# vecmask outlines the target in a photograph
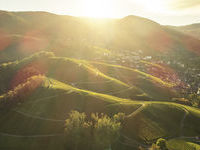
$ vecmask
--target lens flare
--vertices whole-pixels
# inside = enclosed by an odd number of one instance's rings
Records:
[[[84,16],[98,18],[104,18],[115,17],[114,10],[114,3],[111,2],[113,1],[103,0],[86,0],[88,1],[84,1],[84,3],[82,5],[82,15]]]

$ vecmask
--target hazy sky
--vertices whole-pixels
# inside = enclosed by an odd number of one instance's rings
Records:
[[[47,11],[52,12],[58,14],[70,15],[79,16],[102,17],[107,17],[116,18],[123,17],[129,15],[136,15],[145,17],[153,20],[163,24],[179,25],[195,23],[196,22],[200,22],[200,0],[0,0],[0,10],[21,11]]]

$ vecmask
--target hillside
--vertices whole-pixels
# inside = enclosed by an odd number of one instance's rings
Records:
[[[125,114],[119,141],[117,141],[114,150],[136,150],[141,146],[147,149],[160,138],[166,139],[166,146],[171,150],[199,149],[200,123],[200,68],[200,39],[182,31],[183,28],[189,32],[194,29],[198,31],[198,25],[176,28],[168,26],[163,26],[151,20],[132,15],[119,19],[94,19],[52,14],[47,12],[14,12],[0,11],[0,149],[39,150],[65,150],[64,126],[66,118],[73,109],[82,112],[89,116],[93,113],[104,113],[110,116],[120,112]]]
[[[50,89],[48,83],[43,85],[42,89],[40,88],[29,97],[24,104],[22,104],[8,113],[2,114],[1,119],[1,138],[0,142],[2,148],[9,148],[30,149],[30,145],[36,145],[31,147],[33,149],[41,149],[45,148],[52,149],[56,148],[62,149],[62,129],[65,117],[69,111],[73,109],[86,112],[87,113],[94,112],[115,113],[119,111],[127,113],[126,125],[124,128],[124,134],[125,136],[137,141],[142,145],[149,145],[145,143],[151,142],[160,137],[179,137],[179,133],[184,136],[195,137],[199,132],[198,128],[199,124],[199,111],[192,108],[186,107],[172,103],[163,103],[159,102],[155,103],[151,102],[140,102],[127,100],[114,97],[77,89],[51,79],[52,85]],[[182,119],[185,115],[185,110],[190,112],[189,113],[184,121],[184,129],[181,129],[181,125]],[[12,124],[15,122],[19,122],[14,129]],[[49,143],[47,148],[42,141],[45,140],[48,144]],[[145,131],[141,125],[140,124],[145,125]],[[35,126],[40,126],[40,128],[32,128]],[[139,146],[132,142],[131,145]],[[22,141],[27,144],[21,145]],[[165,124],[168,122],[174,122],[169,124]],[[13,118],[9,120],[5,118]],[[26,127],[22,126],[26,123]],[[172,114],[169,116],[169,111]],[[186,132],[180,133],[183,131],[188,131]],[[38,95],[42,95],[39,98]],[[61,147],[57,147],[59,144]],[[164,116],[165,120],[162,119]]]
[[[141,100],[170,100],[174,97],[179,97],[178,91],[172,88],[177,86],[176,84],[169,81],[164,81],[157,77],[134,68],[130,68],[118,65],[113,65],[91,61],[81,60],[64,57],[55,57],[53,53],[47,52],[40,52],[33,55],[22,60],[0,65],[0,67],[2,74],[1,89],[1,93],[13,88],[22,83],[27,79],[32,76],[41,74],[58,80],[67,84],[70,84],[78,88],[85,89],[106,94],[108,94],[124,98],[136,99]]]
[[[10,56],[14,56],[22,58],[26,53],[26,56],[36,51],[46,49],[49,51],[53,51],[56,55],[63,56],[77,57],[78,58],[82,57],[83,59],[96,57],[91,50],[91,54],[84,55],[88,50],[95,46],[108,49],[112,51],[120,51],[127,50],[132,52],[140,50],[147,56],[149,55],[154,56],[161,55],[164,53],[170,55],[181,52],[180,50],[194,56],[199,53],[200,42],[196,39],[192,39],[167,27],[159,25],[159,24],[148,19],[135,16],[130,16],[120,19],[97,19],[81,18],[69,16],[60,16],[45,12],[9,12],[1,11],[0,16],[1,41],[2,43],[0,57],[2,63],[11,60],[16,60]],[[180,49],[183,47],[186,49]],[[40,20],[45,20],[44,22]]]
[[[184,136],[192,138],[200,134],[199,126],[200,114],[200,110],[188,106],[170,102],[166,102],[156,101],[158,97],[162,98],[166,100],[167,95],[160,92],[162,87],[164,92],[173,86],[152,75],[146,74],[138,70],[122,66],[112,65],[97,62],[93,62],[67,58],[56,57],[51,53],[41,52],[22,60],[6,64],[0,66],[1,72],[5,74],[8,79],[1,80],[1,86],[10,85],[4,92],[0,98],[0,105],[1,109],[0,120],[0,137],[1,148],[36,149],[40,150],[47,148],[43,141],[48,144],[48,149],[55,149],[55,145],[60,150],[64,149],[63,144],[63,123],[68,113],[72,110],[77,110],[89,114],[93,112],[101,112],[109,114],[114,114],[118,112],[124,112],[126,116],[125,122],[123,128],[123,134],[125,142],[132,150],[132,146],[136,148],[141,145],[148,146],[152,142],[161,137],[172,139]],[[134,76],[134,82],[124,80],[123,76],[113,76],[117,74],[114,70],[125,74],[127,80],[129,76]],[[127,93],[116,95],[121,90],[125,90],[131,86]],[[157,87],[158,87],[154,94],[149,90]],[[110,93],[106,93],[110,90],[117,90]],[[86,87],[80,84],[88,84]],[[155,93],[160,94],[157,98]],[[147,95],[145,96],[137,96],[139,95]],[[141,98],[139,100],[134,98]],[[17,122],[15,126],[12,125]],[[91,83],[96,85],[90,85]],[[143,93],[144,91],[149,93]]]
[[[189,25],[181,26],[170,26],[171,28],[175,28],[174,29],[184,33],[188,34],[197,38],[200,39],[200,24],[198,23]]]
[[[110,63],[120,65],[124,63],[130,67],[134,65],[134,63],[149,57],[151,62],[168,64],[172,68],[176,70],[176,72],[182,75],[182,69],[188,69],[194,67],[193,61],[186,61],[192,59],[198,59],[199,56],[200,40],[196,38],[178,31],[169,27],[163,26],[155,22],[148,19],[132,15],[121,19],[98,19],[82,18],[70,16],[57,15],[45,12],[11,12],[1,11],[0,16],[0,63],[21,59],[30,55],[36,52],[44,50],[54,52],[56,56],[62,56],[96,61],[96,60]],[[187,68],[181,67],[183,66],[187,66]]]
[[[139,62],[147,59],[152,63],[159,64],[161,63],[165,66],[174,70],[180,77],[182,81],[191,86],[194,84],[193,91],[197,92],[198,88],[194,81],[199,73],[197,60],[199,59],[200,40],[190,35],[182,33],[173,28],[164,26],[148,19],[132,15],[119,19],[100,19],[82,18],[70,16],[58,15],[46,12],[11,12],[1,11],[0,16],[0,63],[18,60],[40,51],[45,50],[49,52],[53,52],[57,57],[67,57],[86,60],[99,61],[116,65],[124,65],[128,67],[136,66],[144,69],[144,65]]]

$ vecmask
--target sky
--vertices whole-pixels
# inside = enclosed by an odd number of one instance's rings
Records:
[[[195,23],[200,23],[200,0],[0,0],[0,10],[17,11],[46,11],[58,14],[66,15],[79,16],[84,16],[102,18],[121,18],[130,15],[135,15],[145,17],[164,25],[183,25]]]

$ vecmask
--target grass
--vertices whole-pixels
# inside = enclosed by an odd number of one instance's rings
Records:
[[[93,96],[96,97],[101,98],[106,101],[110,102],[114,103],[112,102],[128,103],[132,102],[131,100],[123,99],[109,95],[97,93],[95,92],[84,90],[76,88],[75,88],[71,86],[55,80],[51,79],[49,79],[52,83],[52,84],[51,88],[57,90],[65,90],[71,92],[75,92],[85,95]],[[47,82],[49,81],[45,81]],[[48,83],[44,83],[46,84]]]
[[[112,81],[122,85],[126,87],[131,87],[125,83],[124,83],[121,81],[106,75],[101,72],[96,68],[94,68],[91,64],[84,60],[80,60],[69,58],[65,58],[63,59],[71,61],[77,64],[85,69],[87,69],[87,70],[92,72],[93,73],[97,76],[100,76],[104,78]],[[59,57],[58,59],[60,59]]]
[[[169,101],[174,97],[179,97],[179,93],[177,91],[173,90],[173,88],[175,85],[175,84],[167,82],[164,81],[159,78],[156,77],[141,71],[140,70],[127,67],[118,65],[113,65],[104,63],[96,62],[89,62],[92,64],[100,70],[105,73],[111,74],[109,75],[116,78],[119,80],[129,84],[130,85],[134,85],[138,88],[140,89],[150,97],[151,97],[151,100],[158,100]]]
[[[180,121],[185,113],[182,108],[187,109],[190,113],[193,118],[193,122],[199,122],[200,116],[200,111],[196,109],[175,103],[163,102],[157,102],[135,101],[120,98],[108,95],[93,92],[76,88],[53,79],[47,79],[42,86],[29,97],[26,98],[26,101],[17,107],[16,111],[25,113],[28,116],[13,111],[0,115],[1,118],[0,131],[1,132],[19,135],[42,135],[62,133],[63,122],[57,121],[49,121],[52,120],[64,120],[69,112],[75,109],[88,114],[92,112],[102,112],[110,114],[123,111],[128,115],[135,111],[143,105],[147,105],[138,114],[133,117],[128,117],[125,122],[124,130],[123,132],[128,136],[142,142],[148,142],[160,137],[171,136],[176,136],[176,130],[178,133],[180,126]],[[26,149],[30,146],[20,144],[20,138],[3,136],[8,140],[3,144],[4,138],[0,140],[1,147],[9,147],[8,143],[15,141],[18,146],[22,149]],[[54,139],[57,144],[61,137],[57,139],[48,137],[44,138],[37,138],[30,140],[30,138],[23,139],[25,143],[37,144],[38,149],[42,149],[41,141],[44,139],[49,142]],[[54,149],[56,144],[49,143],[52,147],[48,149]],[[37,116],[48,119],[48,120],[35,118]],[[191,132],[191,136],[195,136],[199,131],[195,133]],[[194,131],[199,130],[197,125],[193,130]],[[14,127],[15,122],[19,122]],[[196,113],[195,117],[191,114]],[[189,126],[184,129],[189,129]],[[31,148],[34,149],[35,145]]]
[[[190,142],[180,139],[171,139],[173,140],[169,140],[168,139],[167,144],[168,149],[175,150],[198,150],[200,149],[200,145]]]
[[[55,137],[25,138],[22,140],[18,137],[12,135],[22,135],[24,136],[39,135],[62,134],[64,121],[71,110],[77,110],[88,114],[96,112],[110,114],[114,114],[119,112],[123,112],[127,115],[123,127],[123,134],[142,143],[151,143],[161,137],[165,138],[172,137],[177,137],[181,134],[185,136],[195,136],[200,134],[200,129],[198,128],[200,125],[200,110],[187,106],[171,102],[157,101],[147,101],[134,99],[122,98],[94,90],[93,87],[71,85],[76,81],[81,82],[93,81],[91,82],[101,82],[110,81],[112,84],[117,89],[122,89],[132,87],[122,78],[113,76],[116,72],[112,70],[114,68],[140,79],[139,81],[135,82],[136,88],[146,85],[141,83],[143,80],[148,81],[148,86],[146,86],[146,90],[155,86],[154,82],[156,82],[162,86],[165,86],[165,82],[158,80],[153,77],[138,70],[122,66],[99,63],[68,58],[55,57],[47,54],[45,61],[48,71],[42,85],[32,92],[29,96],[23,97],[23,101],[13,109],[9,111],[0,113],[0,148],[22,149],[44,149],[44,145],[48,145],[50,150],[54,150],[57,145],[52,142],[59,143],[59,149],[63,150],[62,144],[63,136]],[[8,70],[11,70],[12,74],[7,74],[11,78],[14,73],[31,62],[45,57],[46,54],[37,54],[37,55],[27,58],[21,61],[11,63],[1,66],[5,75]],[[2,131],[4,133],[12,134],[11,136],[1,135]],[[112,68],[112,69],[105,72],[105,66]],[[162,95],[162,97],[166,97],[161,93],[156,93]],[[3,94],[0,99],[4,99]],[[64,74],[56,74],[60,72]],[[165,88],[169,88],[167,84]],[[21,142],[25,142],[24,146]],[[98,85],[95,83],[94,87]]]
[[[46,76],[56,79],[67,84],[72,83],[76,83],[85,82],[86,84],[78,84],[76,85],[78,88],[85,89],[96,92],[105,94],[110,93],[117,93],[112,95],[123,98],[145,100],[149,99],[154,100],[163,100],[167,101],[171,100],[171,98],[180,96],[172,89],[174,85],[170,83],[163,81],[160,79],[149,74],[139,71],[139,70],[118,65],[112,65],[104,63],[81,60],[70,58],[55,57],[52,53],[42,52],[26,58],[22,60],[11,63],[1,65],[0,68],[2,68],[2,72],[5,72],[7,80],[1,82],[3,87],[7,87],[12,78],[17,71],[31,63],[34,64],[35,61],[36,65],[38,60],[42,60],[42,64],[46,70]],[[87,84],[87,82],[92,82],[97,84]],[[7,72],[11,72],[9,76],[7,76]],[[36,66],[41,66],[40,64]],[[120,92],[125,91],[126,92]]]
[[[155,82],[167,87],[172,88],[170,87],[176,86],[172,83],[170,83],[163,81],[160,79],[151,75],[138,70],[139,69],[135,69],[123,66],[117,65],[108,64],[104,63],[96,62],[91,62],[91,64],[95,64],[107,66],[115,68],[119,68],[125,70],[131,71],[140,75]]]

